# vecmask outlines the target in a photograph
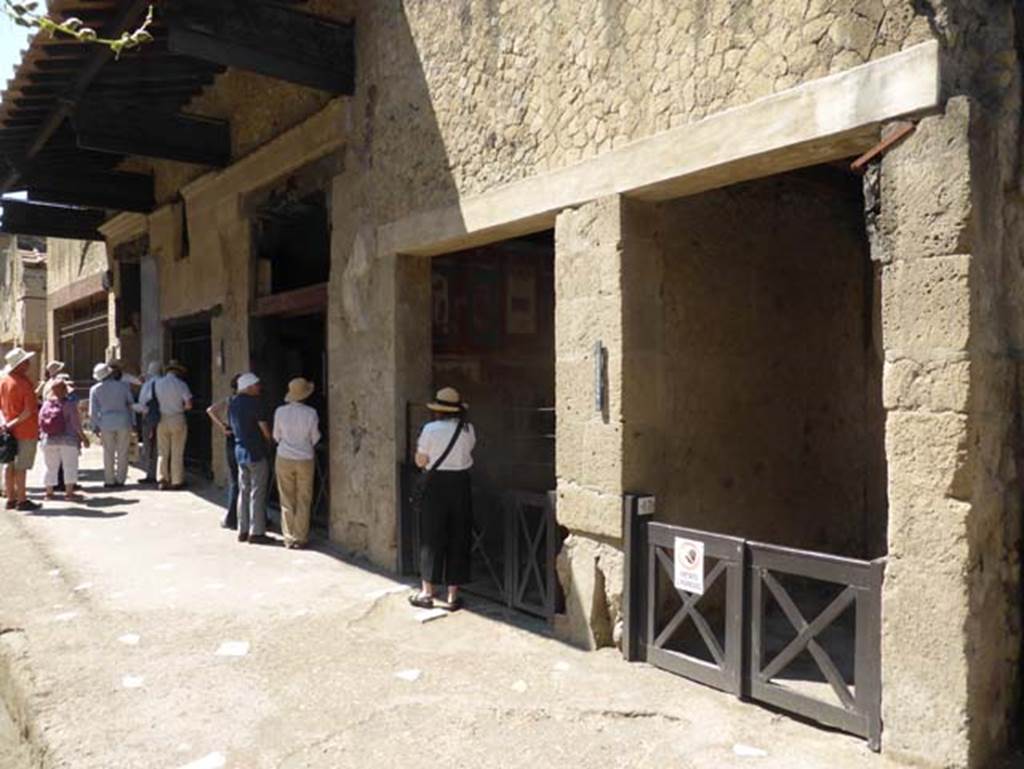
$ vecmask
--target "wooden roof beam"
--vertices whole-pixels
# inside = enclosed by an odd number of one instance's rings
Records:
[[[96,108],[90,105],[79,110],[73,118],[78,147],[102,152],[132,155],[221,167],[229,165],[231,153],[230,127],[227,122],[193,115],[177,114],[156,115],[129,107],[119,111],[106,108]]]
[[[253,72],[284,81],[345,95],[353,95],[355,80],[355,33],[353,25],[317,17],[264,0],[166,0],[165,18],[169,31],[168,45],[172,52],[219,64]]]
[[[107,218],[105,211],[100,210],[71,208],[4,199],[0,203],[2,214],[0,218],[0,232],[41,237],[54,237],[83,240],[104,240],[98,228]]]
[[[155,206],[154,186],[153,177],[148,175],[116,172],[104,173],[96,172],[88,173],[61,171],[52,171],[46,172],[33,172],[23,180],[29,199],[33,201],[144,213],[152,211]]]
[[[0,194],[10,191],[18,181],[21,171],[31,162],[61,125],[105,64],[113,58],[113,53],[107,46],[97,46],[60,101],[43,123],[22,157],[18,158],[18,167],[5,174],[0,187]],[[150,0],[128,0],[110,22],[102,31],[102,37],[116,38],[139,22],[149,6]]]

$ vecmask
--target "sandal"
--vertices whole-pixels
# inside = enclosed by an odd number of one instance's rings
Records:
[[[454,612],[460,610],[463,606],[463,602],[461,597],[457,596],[454,600],[441,602],[441,607],[450,612]]]
[[[408,596],[408,600],[411,605],[418,608],[427,609],[432,609],[434,606],[434,602],[431,596],[420,593]]]

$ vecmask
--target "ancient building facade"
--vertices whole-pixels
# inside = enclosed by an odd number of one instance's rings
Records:
[[[188,112],[231,120],[231,162],[224,169],[132,157],[120,170],[154,174],[156,205],[151,213],[122,213],[103,224],[119,301],[138,307],[137,342],[125,356],[139,368],[158,358],[186,357],[197,389],[210,399],[225,395],[231,374],[254,367],[267,376],[304,373],[317,379],[327,436],[327,528],[332,541],[387,568],[399,563],[401,475],[417,409],[438,385],[460,386],[481,429],[481,475],[554,495],[562,528],[557,567],[564,599],[554,626],[567,639],[590,646],[619,643],[623,630],[623,494],[653,494],[660,521],[863,559],[885,558],[881,644],[883,752],[930,767],[980,767],[1015,739],[1021,709],[1021,351],[1024,347],[1021,124],[1024,17],[1007,1],[683,2],[381,0],[373,3],[308,3],[304,9],[356,24],[355,93],[343,97],[230,68],[188,105]],[[517,453],[494,444],[520,428],[533,443]],[[223,478],[218,436],[198,456]],[[858,175],[850,160],[885,144]],[[549,418],[539,429],[518,412]]]
[[[113,321],[115,304],[108,275],[108,258],[104,242],[49,238],[47,245],[46,342],[47,358],[64,362],[69,375],[84,386],[90,382],[92,369],[96,363],[120,357],[117,330]],[[131,332],[126,330],[125,336],[131,339]]]
[[[42,252],[28,243],[19,243],[19,237],[10,235],[0,235],[0,281],[0,294],[4,299],[0,307],[0,350],[4,353],[17,346],[41,354],[44,348],[46,337],[46,319],[45,311],[47,279],[45,246]],[[32,364],[38,372],[38,360]]]

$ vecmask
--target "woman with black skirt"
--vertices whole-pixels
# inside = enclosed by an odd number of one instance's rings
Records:
[[[433,608],[435,604],[434,585],[447,585],[447,601],[436,600],[442,607],[452,611],[460,609],[459,586],[469,581],[472,537],[472,518],[470,470],[473,464],[472,453],[476,439],[474,429],[465,419],[467,406],[454,388],[446,387],[439,391],[435,400],[427,406],[438,417],[425,425],[417,442],[416,465],[427,472],[426,485],[420,517],[420,564],[422,584],[420,592],[409,597],[410,604],[420,608]]]

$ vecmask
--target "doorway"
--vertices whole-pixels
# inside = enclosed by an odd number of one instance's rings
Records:
[[[553,566],[562,538],[555,514],[555,456],[554,235],[548,231],[435,258],[432,263],[432,389],[454,386],[470,406],[469,417],[477,433],[473,475],[474,538],[471,591],[494,598],[515,609],[550,618],[562,602]],[[417,435],[431,415],[423,403],[409,404],[407,445],[414,450]],[[403,563],[410,564],[407,553],[414,550],[416,524],[410,511],[405,511]],[[412,476],[411,464],[406,483]]]
[[[326,316],[325,311],[313,312],[302,311],[299,315],[271,315],[253,318],[250,327],[251,350],[251,370],[259,376],[263,385],[263,400],[271,411],[283,403],[290,379],[302,377],[314,383],[316,390],[305,403],[317,411],[322,439],[316,450],[313,505],[311,512],[311,527],[326,535],[329,511],[328,383],[327,379]],[[271,484],[269,500],[272,506],[278,506],[276,484]]]
[[[193,407],[186,415],[188,431],[185,453],[185,464],[188,469],[208,479],[212,479],[212,437],[210,421],[205,412],[212,402],[212,341],[210,321],[207,317],[200,319],[192,319],[170,323],[168,331],[172,358],[183,364],[187,370],[185,379],[193,395]]]

